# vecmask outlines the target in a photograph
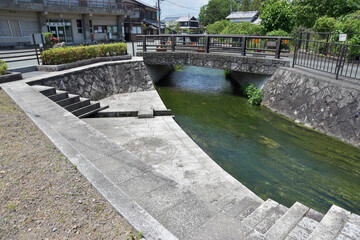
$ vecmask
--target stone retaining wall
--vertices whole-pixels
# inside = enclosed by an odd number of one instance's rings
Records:
[[[317,74],[310,73],[306,73],[302,70],[289,68],[280,68],[269,79],[263,87],[264,99],[262,104],[279,113],[297,122],[313,128],[330,136],[334,137],[358,147],[360,147],[360,117],[357,116],[360,109],[360,85],[342,80],[336,80],[330,77],[322,77]]]
[[[154,88],[151,78],[143,61],[123,61],[117,62],[96,64],[89,66],[85,66],[70,70],[63,71],[61,74],[54,74],[56,75],[32,82],[28,84],[34,85],[37,84],[39,85],[52,86],[59,90],[67,91],[72,94],[76,94],[94,101],[119,93],[153,90]]]
[[[208,53],[186,52],[182,52],[179,51],[175,52],[144,52],[138,53],[143,56],[145,64],[150,65],[189,65],[203,67],[216,68],[220,69],[244,72],[263,74],[267,75],[271,75],[280,67],[286,67],[290,66],[290,62],[285,60],[280,59],[256,57],[246,56],[242,56],[239,54],[215,53]]]

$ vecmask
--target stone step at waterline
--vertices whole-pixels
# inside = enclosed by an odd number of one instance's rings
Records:
[[[242,221],[242,223],[252,228],[256,228],[254,227],[261,222],[271,211],[279,205],[280,204],[271,199],[269,199],[262,204],[254,211]]]
[[[270,240],[283,239],[288,235],[288,234],[297,224],[309,210],[309,208],[305,206],[298,202],[296,202],[273,226],[265,233],[265,237]]]
[[[101,107],[99,102],[91,102],[89,99],[81,98],[77,95],[69,94],[65,91],[61,91],[57,90],[53,87],[34,85],[32,87],[55,102],[62,107],[72,113],[76,116],[80,118],[87,117],[93,115],[102,110],[108,108],[108,106]]]
[[[322,239],[326,240],[331,239],[335,239],[339,234],[345,225],[345,224],[348,220],[350,216],[350,212],[342,208],[335,205],[333,205],[321,221],[318,226],[312,233],[309,238],[309,239],[313,240]],[[352,238],[347,238],[350,239]]]

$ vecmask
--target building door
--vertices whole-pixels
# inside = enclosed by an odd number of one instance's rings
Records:
[[[49,19],[47,25],[48,23],[48,31],[52,33],[54,37],[59,38],[59,42],[72,43],[73,41],[73,39],[71,27],[71,22],[70,20],[66,20],[60,19],[61,20],[55,19]]]

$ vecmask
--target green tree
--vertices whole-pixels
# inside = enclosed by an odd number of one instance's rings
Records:
[[[263,35],[264,31],[263,27],[261,25],[257,25],[249,22],[245,22],[235,23],[231,22],[233,23],[229,23],[225,29],[221,32],[221,34],[225,34],[244,35]]]
[[[331,17],[324,16],[319,18],[318,18],[315,23],[313,27],[313,29],[317,32],[332,32],[334,29],[336,22],[335,18]]]
[[[295,15],[291,3],[285,0],[278,1],[276,0],[268,0],[262,4],[261,15],[260,13],[261,25],[265,28],[266,32],[268,32],[279,29],[283,30],[287,32],[291,32],[295,24]]]
[[[319,17],[325,16],[337,18],[346,14],[352,13],[360,9],[360,4],[359,0],[294,0],[293,3],[295,8],[296,18],[296,25],[311,28]]]
[[[209,34],[219,34],[226,28],[229,23],[229,21],[227,20],[222,20],[220,21],[216,21],[215,23],[211,24],[209,24],[206,28],[206,32]]]
[[[201,7],[200,10],[199,17],[199,21],[205,26],[212,24],[217,21],[224,20],[229,14],[230,16],[230,1],[224,0],[209,0],[208,4]],[[237,4],[234,0],[233,3],[233,9],[237,9]]]
[[[178,33],[182,32],[181,31],[181,27],[179,22],[174,21],[170,21],[165,25],[167,25],[165,31],[167,32],[165,33],[170,33],[170,31]]]

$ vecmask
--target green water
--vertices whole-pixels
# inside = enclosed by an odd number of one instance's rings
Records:
[[[333,203],[360,215],[360,149],[351,146],[307,128],[301,126],[263,107],[249,105],[246,99],[237,94],[237,88],[225,79],[223,71],[219,70],[194,67],[187,67],[182,71],[172,73],[160,82],[157,87],[159,93],[166,106],[171,109],[175,116],[175,120],[194,141],[215,161],[225,170],[258,195],[264,199],[271,198],[289,207],[298,201],[325,214]]]

